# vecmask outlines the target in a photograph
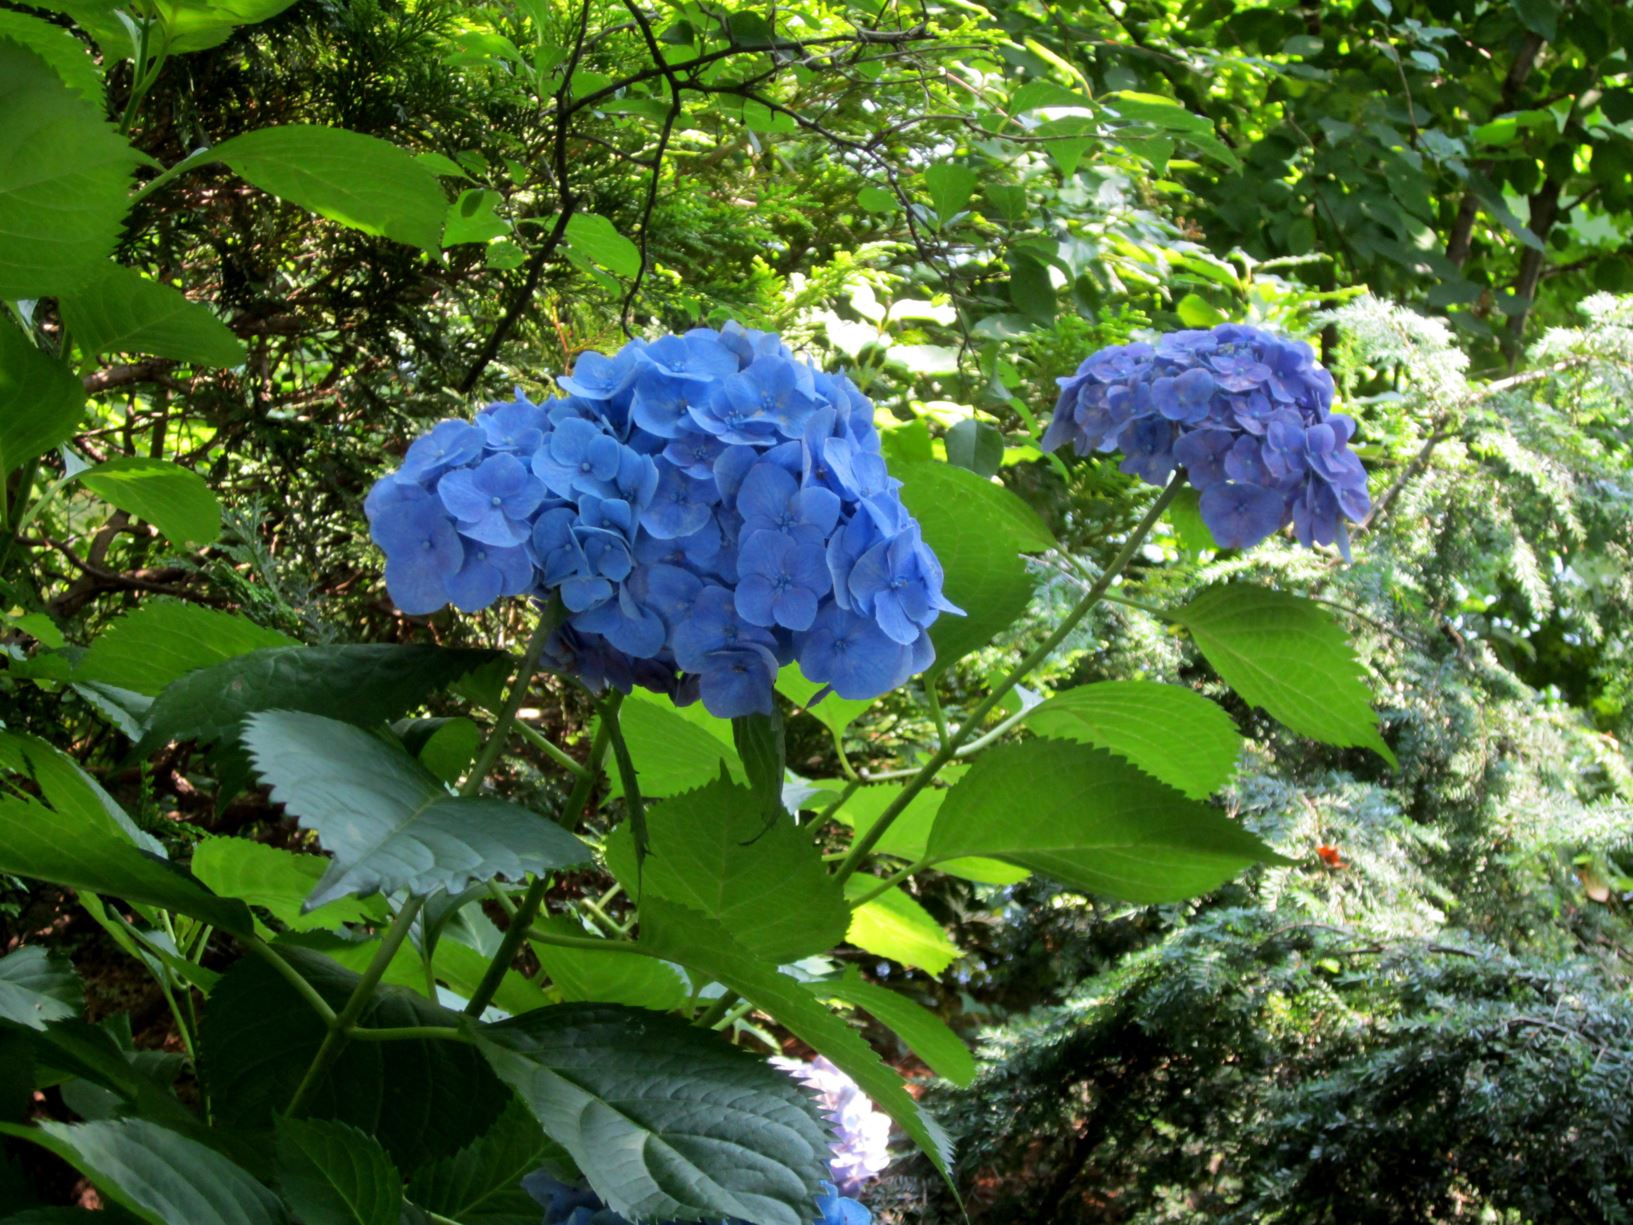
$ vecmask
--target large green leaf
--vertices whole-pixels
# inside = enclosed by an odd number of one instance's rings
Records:
[[[265,21],[290,7],[296,0],[155,0],[154,6],[164,23],[170,53],[186,53],[211,48],[226,40],[236,28]]]
[[[924,539],[935,552],[945,571],[945,595],[965,612],[964,616],[942,613],[930,631],[937,653],[932,673],[942,672],[967,653],[990,643],[1026,611],[1034,583],[1020,554],[1048,549],[1054,541],[1034,511],[1012,492],[966,469],[947,464],[920,461],[897,466],[903,501],[920,523]]]
[[[871,900],[854,907],[845,939],[854,946],[934,975],[940,974],[963,953],[950,939],[942,926],[919,903],[900,888],[894,888]],[[856,875],[845,881],[845,894],[854,903],[878,886],[878,879],[868,875]]]
[[[151,1225],[286,1225],[288,1218],[274,1195],[226,1157],[198,1142],[142,1118],[73,1124],[45,1121],[31,1128],[0,1126],[0,1132],[40,1144],[83,1173],[103,1194]]]
[[[168,857],[161,842],[138,827],[116,801],[72,757],[42,739],[25,733],[0,732],[0,770],[22,775],[34,784],[40,800],[63,815],[62,819],[81,831],[101,830],[108,836],[129,842],[160,857]]]
[[[775,963],[829,950],[844,938],[850,915],[839,887],[824,867],[811,836],[782,815],[769,821],[753,793],[723,777],[704,787],[675,797],[646,810],[651,849],[638,872],[632,835],[626,823],[609,836],[605,850],[608,866],[633,897],[662,897],[700,911],[721,922],[750,953]]]
[[[549,1161],[557,1161],[566,1154],[545,1136],[529,1107],[514,1097],[490,1130],[460,1151],[414,1172],[408,1192],[416,1206],[466,1225],[539,1225],[540,1203],[521,1187],[521,1179]]]
[[[935,818],[947,794],[943,788],[926,788],[913,797],[876,844],[875,852],[916,862],[924,857]],[[857,787],[835,810],[834,817],[862,835],[872,828],[888,807],[898,799],[905,787],[900,783],[882,783]],[[1013,884],[1029,875],[1025,869],[993,859],[969,858],[945,861],[937,866],[941,871],[980,883]]]
[[[172,681],[185,673],[257,649],[293,645],[291,638],[275,630],[263,628],[240,616],[178,601],[160,599],[147,602],[115,620],[95,638],[74,672],[76,680],[100,683],[150,696],[159,694]]]
[[[820,998],[841,1000],[860,1008],[893,1032],[938,1075],[961,1087],[968,1087],[977,1072],[974,1058],[961,1039],[933,1012],[904,995],[864,980],[855,966],[849,966],[841,977],[810,984],[811,991]]]
[[[208,743],[239,732],[248,714],[274,708],[319,714],[361,725],[373,725],[389,720],[420,704],[427,695],[496,658],[496,653],[484,650],[384,644],[273,647],[241,652],[177,680],[163,690],[152,707],[140,751],[149,751],[170,740],[197,740]]]
[[[311,909],[340,897],[403,890],[419,896],[440,888],[455,894],[473,881],[502,877],[513,879],[587,862],[589,849],[553,821],[511,804],[491,799],[456,797],[399,746],[350,724],[296,711],[264,711],[248,720],[243,738],[263,782],[303,827],[314,830],[335,861],[306,902]]]
[[[96,465],[82,472],[78,479],[87,488],[111,504],[155,525],[176,548],[191,543],[207,546],[221,533],[221,507],[205,481],[195,473],[169,461],[139,457],[119,457]]]
[[[617,1213],[635,1220],[730,1216],[770,1225],[807,1225],[826,1167],[828,1138],[812,1099],[793,1080],[713,1033],[675,1018],[604,1004],[565,1004],[479,1030],[479,1046],[498,1076],[521,1094],[549,1136],[564,1147],[604,1201]]]
[[[1378,730],[1361,669],[1339,624],[1317,604],[1299,597],[1248,584],[1231,584],[1208,589],[1172,617],[1185,627],[1211,665],[1244,700],[1261,708],[1292,730],[1327,744],[1369,748],[1394,766],[1399,764]]]
[[[616,948],[601,950],[532,942],[531,947],[562,1000],[617,1003],[664,1012],[679,1009],[689,996],[688,985],[674,967],[654,959],[629,956]],[[565,915],[541,916],[535,926],[557,934],[583,938],[587,933]]]
[[[193,874],[218,896],[236,898],[269,912],[275,920],[294,931],[337,930],[346,923],[380,918],[383,904],[368,905],[351,898],[340,899],[308,912],[302,906],[330,864],[323,856],[296,853],[244,838],[219,837],[203,840],[194,849],[190,865]]]
[[[137,155],[102,115],[101,108],[70,89],[47,62],[14,42],[0,39],[0,154],[0,299],[36,298],[73,292],[100,273],[117,240]]]
[[[52,958],[41,946],[24,946],[0,958],[0,1020],[42,1031],[48,1023],[77,1015],[82,1006],[82,987],[70,963]]]
[[[241,902],[215,897],[190,875],[113,833],[118,828],[110,822],[88,822],[29,800],[0,796],[0,871],[157,906],[196,917],[235,934],[248,935],[254,930],[251,915]]]
[[[43,353],[8,319],[0,318],[0,476],[73,437],[86,401],[80,383],[67,366]]]
[[[310,1099],[304,1116],[348,1122],[377,1138],[400,1169],[413,1169],[459,1150],[491,1127],[509,1095],[471,1045],[447,1041],[415,1040],[351,1044],[341,1053]],[[208,1088],[217,1126],[270,1134],[276,1116],[284,1112],[326,1032],[322,1019],[277,972],[258,958],[243,958],[234,964],[211,993],[202,1028],[201,1071]],[[458,1016],[402,989],[384,986],[376,992],[358,1022],[369,1027],[454,1026]],[[343,1007],[359,978],[326,957],[279,941],[277,947],[334,1009]]]
[[[857,1034],[812,996],[806,986],[746,953],[718,923],[693,910],[656,899],[643,908],[640,939],[643,946],[659,956],[719,982],[774,1017],[785,1028],[851,1076],[880,1109],[889,1115],[947,1178],[951,1160],[951,1144],[939,1125],[920,1109],[899,1078]]]
[[[1025,718],[1039,735],[1088,743],[1110,750],[1195,800],[1205,798],[1225,783],[1234,772],[1242,741],[1227,713],[1216,704],[1182,686],[1143,681],[1110,681],[1077,686],[1033,708]]]
[[[618,230],[609,219],[595,214],[577,212],[569,219],[565,232],[565,237],[570,253],[623,277],[632,278],[639,272],[641,260],[640,251],[636,244]]]
[[[840,735],[863,713],[873,705],[873,700],[858,700],[841,698],[830,690],[819,698],[815,697],[827,687],[807,679],[800,670],[797,663],[790,663],[781,669],[776,680],[776,690],[795,705],[827,727],[834,735]]]
[[[231,367],[244,363],[244,344],[205,306],[189,300],[179,291],[160,282],[149,280],[131,268],[109,263],[100,274],[81,289],[61,300],[60,307],[75,343],[89,356],[113,353],[153,355],[206,366]]]
[[[638,691],[620,706],[619,723],[638,771],[641,795],[654,798],[672,795],[710,783],[719,776],[722,764],[734,778],[744,778],[743,766],[730,739],[730,722],[708,715],[699,704],[679,711],[666,701],[648,700]],[[706,719],[717,728],[701,722]]]
[[[289,125],[259,128],[228,139],[208,151],[208,160],[223,162],[256,187],[347,226],[433,251],[439,249],[446,203],[437,177],[403,150],[378,138],[337,128],[311,125]]]
[[[279,1117],[275,1125],[278,1184],[286,1203],[295,1211],[303,1225],[398,1225],[403,1206],[403,1177],[374,1138],[347,1124],[330,1120],[314,1120]]]
[[[99,110],[104,106],[103,80],[100,71],[87,46],[66,29],[30,15],[9,11],[0,11],[0,40],[9,40],[26,48],[48,64],[69,88]]]
[[[937,817],[927,851],[933,859],[985,854],[1017,863],[1078,889],[1142,903],[1172,902],[1209,891],[1251,864],[1282,861],[1239,825],[1103,750],[1066,741],[1039,739],[989,748],[949,794]]]

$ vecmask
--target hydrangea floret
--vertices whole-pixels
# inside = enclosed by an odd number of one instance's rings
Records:
[[[942,569],[901,499],[880,451],[872,404],[845,375],[822,371],[795,357],[776,336],[729,324],[627,345],[611,356],[587,351],[558,385],[565,395],[536,404],[523,395],[481,409],[474,422],[444,420],[410,446],[400,468],[375,484],[365,504],[373,538],[385,553],[387,590],[404,613],[425,614],[449,604],[471,613],[509,596],[560,597],[566,618],[545,649],[546,662],[599,688],[641,685],[728,717],[770,713],[776,671],[796,659],[806,676],[847,698],[870,699],[899,685],[934,660],[928,628],[942,612],[959,612],[943,595]]]
[[[523,1178],[523,1186],[545,1210],[541,1225],[631,1225],[626,1219],[609,1208],[596,1193],[583,1185],[562,1182],[546,1171],[537,1171]],[[821,1194],[815,1200],[818,1215],[812,1219],[812,1225],[872,1225],[872,1214],[860,1202],[840,1194],[833,1183],[823,1182]],[[745,1225],[739,1221],[723,1221],[718,1225]]]
[[[879,1110],[849,1075],[821,1055],[809,1062],[778,1056],[769,1061],[799,1080],[816,1094],[818,1105],[834,1129],[829,1169],[839,1192],[854,1196],[883,1172],[891,1160],[888,1148],[891,1125],[889,1117]]]
[[[1370,511],[1366,472],[1348,444],[1356,429],[1353,419],[1331,411],[1335,385],[1308,345],[1246,325],[1223,324],[1207,330],[1184,330],[1163,335],[1154,342],[1108,346],[1087,358],[1072,376],[1057,380],[1062,389],[1042,445],[1051,451],[1071,442],[1077,454],[1122,452],[1121,470],[1156,485],[1165,484],[1177,466],[1199,493],[1201,514],[1216,542],[1224,548],[1248,548],[1289,524],[1305,546],[1335,544],[1349,558],[1347,520],[1362,522]]]

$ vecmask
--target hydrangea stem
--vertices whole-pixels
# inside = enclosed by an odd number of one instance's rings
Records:
[[[460,796],[471,797],[478,791],[502,750],[528,691],[544,647],[563,619],[564,609],[557,598],[546,606],[524,650],[523,657],[488,738],[459,790]]]
[[[548,876],[538,876],[530,885],[521,903],[511,915],[502,939],[475,992],[463,1011],[468,1015],[478,1017],[491,1002],[529,931],[542,905],[548,886]],[[577,778],[562,811],[564,827],[571,828],[589,802],[611,739],[609,721],[615,720],[623,696],[614,692],[602,703],[601,716],[583,772]]]
[[[358,1019],[363,1014],[388,966],[409,936],[425,898],[411,895],[399,910],[370,963],[340,1012],[326,1017],[326,1034],[286,1111],[294,1117],[305,1108],[315,1087],[355,1034]],[[558,600],[546,606],[523,652],[523,657],[487,740],[458,792],[466,798],[476,794],[501,752],[536,671],[539,658],[548,639],[560,623],[563,611]]]
[[[357,1021],[366,1008],[378,984],[406,938],[423,904],[422,897],[409,897],[401,908],[343,1009],[329,1023],[323,1040],[288,1106],[287,1115],[296,1118],[302,1113],[316,1087],[351,1038]]]
[[[1108,565],[1088,591],[1043,643],[1031,652],[1002,679],[951,735],[943,738],[937,752],[905,783],[901,792],[867,831],[859,835],[835,873],[841,882],[854,874],[898,817],[924,787],[932,781],[941,768],[957,756],[959,748],[977,732],[986,718],[1011,690],[1051,656],[1098,603],[1135,556],[1150,532],[1184,485],[1184,477],[1177,471]]]

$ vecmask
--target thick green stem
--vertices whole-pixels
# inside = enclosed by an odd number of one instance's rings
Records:
[[[534,928],[526,932],[527,938],[542,944],[585,951],[602,951],[654,956],[647,948],[635,941],[586,936],[582,937],[560,934],[542,929]]]
[[[922,858],[886,878],[880,879],[876,887],[850,903],[854,909],[876,899],[901,884],[934,861],[928,858]]]
[[[368,1005],[378,984],[408,935],[423,904],[423,898],[410,897],[403,905],[341,1012],[330,1021],[325,1037],[292,1098],[286,1113],[294,1118],[303,1111],[316,1087],[352,1037],[357,1021]]]
[[[502,750],[509,733],[528,691],[544,646],[561,622],[563,611],[559,599],[551,602],[545,609],[524,650],[523,658],[488,738],[460,789],[460,796],[471,797],[479,790]]]
[[[901,813],[942,768],[957,755],[958,749],[979,730],[984,720],[1019,682],[1044,663],[1090,612],[1137,553],[1144,540],[1183,486],[1183,477],[1177,472],[1091,588],[1044,642],[1012,669],[902,788],[901,792],[871,827],[857,838],[836,873],[841,882],[854,874]]]
[[[521,903],[511,915],[500,944],[484,973],[475,993],[464,1009],[465,1014],[478,1018],[491,1002],[525,939],[542,905],[548,886],[548,877],[540,876],[531,883]],[[615,693],[604,702],[600,721],[583,771],[577,777],[562,812],[564,827],[574,827],[591,798],[610,740],[609,724],[616,719],[622,696]]]
[[[384,1042],[418,1040],[441,1040],[470,1043],[474,1039],[466,1031],[450,1026],[405,1026],[403,1027],[377,1028],[358,1027],[351,1030],[351,1038],[355,1041]]]

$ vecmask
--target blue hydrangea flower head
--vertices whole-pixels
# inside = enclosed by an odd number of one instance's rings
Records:
[[[387,589],[402,610],[418,616],[449,604],[473,612],[506,597],[560,598],[568,618],[544,651],[547,665],[574,673],[592,687],[642,685],[726,717],[770,712],[777,670],[797,658],[810,678],[850,698],[872,698],[904,682],[934,659],[928,630],[940,614],[959,612],[944,596],[942,569],[901,500],[880,450],[870,402],[845,375],[813,369],[772,335],[729,324],[626,345],[615,354],[585,353],[557,384],[566,395],[536,404],[523,393],[481,409],[474,422],[444,421],[411,445],[401,468],[376,484],[365,504],[373,538],[386,554]],[[1347,434],[1335,430],[1298,453],[1306,468],[1333,469]]]
[[[564,1183],[544,1169],[528,1174],[522,1181],[523,1188],[545,1209],[541,1225],[631,1225],[626,1219],[609,1209],[595,1192],[584,1186]],[[822,1182],[821,1191],[815,1202],[818,1215],[812,1218],[812,1225],[872,1225],[872,1213],[857,1200],[841,1195],[833,1182]],[[711,1225],[746,1225],[739,1220],[717,1221]],[[667,1225],[681,1225],[678,1221]]]
[[[1120,469],[1153,484],[1164,484],[1177,466],[1200,494],[1200,512],[1219,546],[1247,549],[1290,523],[1298,540],[1306,546],[1335,544],[1349,558],[1347,521],[1363,521],[1370,511],[1366,472],[1348,444],[1356,427],[1350,418],[1330,411],[1335,386],[1308,346],[1253,327],[1225,323],[1208,330],[1187,330],[1162,335],[1155,344],[1137,343],[1109,347],[1089,356],[1072,376],[1056,380],[1062,389],[1043,442],[1047,451],[1071,444],[1078,455],[1121,452]]]

